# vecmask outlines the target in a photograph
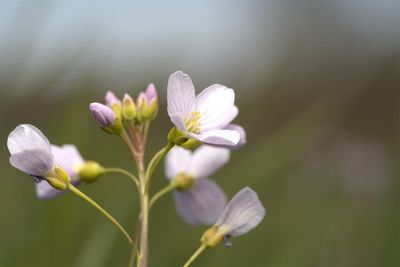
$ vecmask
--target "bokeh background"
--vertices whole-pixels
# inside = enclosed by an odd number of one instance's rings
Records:
[[[75,196],[68,193],[47,202],[35,197],[33,180],[8,165],[7,134],[20,123],[35,124],[54,144],[75,143],[86,158],[96,160],[107,166],[117,166],[134,170],[128,151],[120,140],[101,131],[88,113],[88,104],[93,101],[102,101],[106,90],[113,89],[121,96],[125,92],[135,95],[152,81],[157,86],[160,99],[160,114],[152,126],[148,156],[160,148],[171,125],[166,114],[166,87],[169,74],[179,69],[191,75],[198,92],[212,83],[220,83],[235,89],[240,114],[236,120],[247,129],[248,145],[232,153],[232,161],[212,177],[224,188],[229,198],[246,185],[257,191],[267,210],[266,219],[250,233],[232,240],[233,248],[219,247],[204,254],[193,266],[272,266],[276,267],[299,266],[400,266],[400,251],[399,104],[400,6],[397,0],[368,1],[362,0],[174,1],[55,1],[1,0],[0,5],[0,168],[0,266],[11,267],[80,267],[127,266],[129,249],[125,241],[109,222]],[[150,266],[181,266],[198,245],[205,227],[191,228],[176,215],[171,196],[167,196],[151,211]],[[138,210],[135,190],[124,176],[110,175],[81,189],[103,205],[132,231]],[[160,167],[152,186],[152,193],[167,184]]]

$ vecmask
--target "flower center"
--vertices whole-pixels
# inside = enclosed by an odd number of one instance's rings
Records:
[[[188,117],[185,122],[186,128],[189,132],[197,134],[198,133],[201,131],[200,127],[200,123],[199,121],[201,117],[201,116],[200,112],[196,111],[193,111]]]
[[[195,179],[189,174],[181,172],[177,175],[174,178],[171,182],[174,186],[175,184],[175,188],[180,191],[185,191],[189,189],[195,185]]]

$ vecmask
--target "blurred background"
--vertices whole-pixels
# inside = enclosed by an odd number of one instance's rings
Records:
[[[102,102],[106,91],[112,89],[120,96],[125,92],[135,95],[152,81],[157,87],[160,99],[160,112],[151,129],[148,157],[164,145],[166,135],[172,124],[166,114],[166,89],[168,76],[178,69],[190,74],[198,92],[212,83],[220,83],[235,89],[240,113],[236,121],[247,129],[248,145],[232,153],[232,160],[213,177],[230,198],[242,187],[249,186],[256,190],[267,210],[267,217],[257,228],[243,236],[232,239],[233,248],[220,247],[206,252],[193,266],[272,266],[276,267],[299,266],[400,266],[400,231],[399,104],[400,6],[397,0],[368,1],[357,0],[179,1],[54,1],[2,0],[0,4],[0,168],[2,172],[0,182],[0,266],[80,267],[127,266],[130,252],[126,242],[109,222],[75,196],[68,194],[46,201],[36,199],[32,179],[8,165],[7,134],[22,122],[38,126],[52,142],[59,145],[69,143],[76,144],[85,158],[96,160],[106,166],[116,166],[134,170],[128,151],[120,140],[101,131],[88,113],[88,104],[93,101]],[[197,247],[205,227],[192,228],[177,217],[171,196],[167,196],[152,209],[150,239],[150,266],[181,266]],[[138,210],[136,193],[129,180],[118,175],[111,175],[80,188],[100,203],[132,231]],[[152,193],[167,184],[160,167],[152,186]]]

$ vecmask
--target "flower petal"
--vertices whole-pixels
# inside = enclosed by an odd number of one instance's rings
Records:
[[[229,160],[230,156],[230,152],[228,149],[224,148],[215,147],[206,145],[203,145],[197,149],[193,153],[192,158],[190,163],[189,172],[194,173],[196,178],[204,178],[209,176],[216,171],[221,167]]]
[[[33,150],[26,150],[20,153],[12,154],[9,160],[11,165],[16,168],[30,175],[39,176],[43,176],[47,172],[52,171],[54,158],[52,154],[42,149],[35,149]]]
[[[218,146],[221,147],[232,149],[237,149],[241,147],[247,143],[246,134],[244,128],[236,124],[229,124],[223,129],[227,130],[231,130],[236,131],[238,132],[240,136],[240,140],[239,141],[236,145],[232,146],[228,146],[224,145]]]
[[[84,164],[84,159],[83,159],[75,145],[69,144],[68,144],[61,146],[51,145],[52,152],[54,156],[55,160],[55,164],[56,164],[66,171],[70,176],[72,180],[76,180],[76,172],[75,167],[80,164]]]
[[[180,71],[178,71],[170,75],[167,88],[167,94],[168,106],[167,106],[169,117],[179,114],[185,117],[189,115],[195,108],[195,90],[193,84],[189,75],[185,74]]]
[[[203,90],[196,98],[196,111],[200,111],[201,117],[199,121],[202,132],[203,131],[213,130],[222,128],[232,121],[235,116],[237,115],[237,111],[234,107],[234,103],[235,95],[233,90],[222,85],[218,84],[214,84]]]
[[[191,151],[180,147],[174,146],[166,156],[165,161],[165,170],[166,176],[168,179],[172,179],[177,175],[182,172],[186,172],[188,169],[192,155],[191,157]]]
[[[211,130],[213,131],[209,131],[199,134],[188,133],[189,136],[198,140],[204,143],[212,145],[229,146],[233,146],[237,145],[240,140],[240,135],[237,131],[229,130]]]
[[[178,114],[170,116],[170,118],[173,123],[177,128],[179,130],[186,133],[187,131],[185,123],[184,123],[182,115]]]
[[[198,225],[202,224],[206,225],[210,225],[214,223],[223,210],[226,204],[226,197],[224,193],[214,181],[207,179],[198,179],[193,187],[187,191],[174,191],[174,199],[177,210],[181,217],[188,223],[194,225]]]
[[[7,140],[7,144],[10,154],[14,154],[22,152],[26,150],[40,149],[45,151],[51,152],[50,144],[48,140],[39,129],[32,125],[26,124],[21,124],[16,127],[9,135]]]
[[[265,210],[260,201],[257,195],[253,190],[247,187],[239,191],[228,204],[223,213],[216,223],[215,226],[223,226],[229,229],[228,235],[235,236],[241,235],[246,233],[258,225],[264,217],[265,213]]]

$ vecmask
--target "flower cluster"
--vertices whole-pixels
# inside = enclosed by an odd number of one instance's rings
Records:
[[[106,92],[105,104],[94,102],[89,105],[89,109],[96,122],[105,132],[119,136],[126,144],[130,151],[137,169],[137,175],[119,168],[106,168],[94,161],[85,160],[74,145],[70,144],[59,146],[53,145],[37,127],[27,124],[19,125],[9,134],[7,144],[10,154],[10,164],[33,178],[36,183],[36,193],[39,198],[48,199],[67,191],[71,192],[84,200],[97,210],[118,228],[132,246],[131,267],[134,263],[137,254],[137,266],[144,267],[148,266],[148,231],[150,209],[163,195],[172,192],[178,214],[190,225],[210,225],[201,238],[201,246],[184,266],[189,266],[196,257],[206,248],[212,248],[221,243],[229,245],[228,238],[247,233],[261,222],[265,214],[265,210],[255,192],[247,186],[239,191],[228,204],[224,191],[210,177],[229,161],[231,149],[236,149],[246,144],[246,134],[242,127],[232,123],[238,113],[238,108],[234,103],[235,95],[233,90],[219,84],[209,86],[196,96],[192,81],[187,74],[177,71],[169,77],[167,91],[168,115],[174,125],[167,135],[167,145],[156,154],[148,164],[143,161],[150,123],[155,119],[158,113],[158,98],[155,86],[151,83],[145,91],[139,93],[135,102],[129,94],[125,94],[122,101],[111,91]],[[138,216],[139,231],[132,235],[102,207],[76,187],[83,182],[91,182],[108,173],[120,173],[130,178],[138,189],[140,212]],[[165,156],[165,175],[168,181],[167,186],[150,197],[150,182],[154,171]]]

